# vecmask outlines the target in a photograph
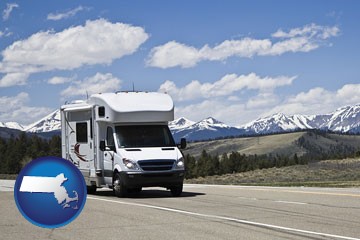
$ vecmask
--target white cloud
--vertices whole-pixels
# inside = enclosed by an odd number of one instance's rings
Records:
[[[6,27],[4,31],[0,31],[0,38],[4,37],[8,37],[12,35],[13,33],[9,31],[8,27],[7,29]]]
[[[73,81],[69,87],[65,89],[61,92],[61,95],[66,97],[73,96],[79,96],[89,94],[89,95],[97,93],[107,92],[112,91],[116,91],[120,89],[121,81],[121,80],[115,77],[110,73],[103,74],[101,73],[96,73],[94,76],[87,78],[82,81]]]
[[[44,107],[36,107],[28,106],[27,104],[29,101],[29,97],[28,93],[22,92],[17,95],[9,97],[5,96],[0,97],[0,105],[2,106],[0,112],[0,122],[4,122],[13,121],[18,122],[22,124],[29,124],[37,120],[50,112],[52,109]]]
[[[200,60],[201,56],[199,52],[196,48],[187,46],[183,44],[175,42],[176,41],[172,41],[160,46],[156,47],[151,50],[149,57],[147,61],[147,65],[160,67],[161,68],[165,68],[174,67],[179,65],[185,68],[188,67],[192,67],[196,65],[199,60]]]
[[[164,82],[160,87],[158,91],[163,92],[169,93],[172,97],[178,101],[186,101],[199,98],[208,98],[224,96],[230,96],[235,92],[239,91],[243,89],[258,90],[262,92],[272,92],[276,88],[282,86],[291,85],[296,76],[289,77],[285,76],[271,77],[260,77],[254,73],[251,73],[247,75],[242,75],[230,74],[226,75],[219,80],[213,83],[203,83],[203,84],[196,80],[191,82],[185,86],[181,88],[177,87],[175,83],[169,80]]]
[[[264,115],[268,115],[281,112],[282,113],[291,115],[292,114],[321,114],[328,113],[335,110],[335,109],[346,105],[359,104],[360,102],[360,84],[346,84],[339,89],[335,91],[330,91],[319,87],[311,89],[306,92],[301,92],[294,96],[290,96],[277,106],[273,108],[268,110]]]
[[[272,41],[269,39],[261,39],[245,38],[238,40],[226,40],[219,44],[213,47],[206,45],[201,48],[197,48],[173,41],[167,43],[153,48],[150,53],[146,61],[147,66],[163,68],[167,68],[179,66],[183,68],[193,67],[201,61],[207,60],[212,61],[222,61],[233,56],[250,58],[254,56],[267,56],[280,55],[289,52],[309,52],[323,45],[324,41],[331,37],[335,37],[339,34],[340,30],[337,26],[330,27],[310,24],[300,28],[291,29],[288,33],[281,30],[279,30],[271,35],[278,41]]]
[[[336,98],[340,100],[342,102],[348,104],[360,103],[360,84],[346,84],[340,89],[336,91]]]
[[[275,105],[279,102],[279,97],[273,93],[269,93],[267,92],[265,93],[260,93],[256,96],[252,97],[247,101],[246,106],[247,109],[255,109],[262,108],[271,107]]]
[[[14,73],[9,73],[0,78],[0,88],[2,87],[6,87],[18,85],[25,85],[26,82],[29,75],[30,74],[25,73],[18,72]]]
[[[340,30],[337,26],[331,26],[333,27],[325,26],[320,26],[313,23],[300,28],[296,28],[292,29],[288,32],[284,32],[284,31],[280,29],[276,32],[272,34],[272,37],[277,38],[286,38],[303,37],[321,39],[325,39],[336,36],[339,34]]]
[[[79,6],[75,8],[65,12],[61,13],[49,13],[47,17],[48,20],[53,20],[55,21],[69,18],[75,16],[77,13],[86,9],[82,6]]]
[[[10,74],[11,73],[32,73],[56,70],[69,70],[78,68],[85,65],[104,64],[111,64],[113,60],[129,55],[135,52],[139,47],[143,43],[148,39],[148,35],[143,28],[121,23],[112,23],[104,19],[99,19],[92,21],[87,21],[84,26],[74,26],[57,33],[50,31],[36,33],[24,40],[16,41],[2,52],[3,59],[0,63],[0,73]]]
[[[6,9],[3,10],[2,16],[4,21],[8,20],[10,16],[10,15],[14,8],[18,8],[20,6],[16,3],[8,3]]]
[[[63,84],[71,81],[75,79],[72,77],[62,77],[56,76],[54,77],[53,77],[46,82],[49,84],[55,85],[62,84]]]
[[[240,40],[226,40],[220,44],[212,48],[207,45],[200,49],[201,56],[205,60],[218,60],[222,61],[232,56],[245,57],[249,58],[255,55],[259,55],[268,49],[270,49],[272,44],[270,40],[266,39],[262,40],[253,39],[249,38],[245,38]]]
[[[201,102],[184,106],[176,106],[175,111],[175,117],[186,117],[190,119],[195,121],[199,121],[207,117],[213,117],[222,121],[226,121],[227,123],[231,122],[235,122],[239,120],[239,115],[244,111],[245,107],[242,103],[237,104],[233,104],[229,105],[224,101],[212,100],[207,99]]]

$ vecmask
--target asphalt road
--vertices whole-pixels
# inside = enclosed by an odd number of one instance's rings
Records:
[[[52,230],[36,227],[23,218],[16,207],[11,190],[12,182],[0,180],[0,239],[117,239],[257,239],[360,239],[360,189],[289,188],[194,185],[185,185],[183,196],[178,198],[171,198],[169,192],[158,188],[145,189],[139,194],[134,194],[122,199],[114,197],[110,190],[101,190],[95,195],[89,195],[84,210],[76,220],[64,227]]]

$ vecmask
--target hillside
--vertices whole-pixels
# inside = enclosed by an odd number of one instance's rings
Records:
[[[293,133],[288,133],[272,135],[254,137],[234,138],[200,142],[188,143],[188,147],[183,153],[198,157],[204,149],[211,155],[235,152],[237,152],[248,155],[255,154],[259,155],[266,154],[277,154],[291,157],[295,154],[301,156],[310,152],[325,152],[342,149],[347,149],[360,150],[360,135],[345,135],[325,133],[305,132],[295,132]]]
[[[326,187],[360,187],[360,158],[354,159],[329,160],[313,163],[306,165],[296,165],[279,168],[259,169],[252,171],[230,174],[210,176],[191,179],[186,180],[187,183],[205,184],[218,184],[241,185],[277,186],[293,186]]]

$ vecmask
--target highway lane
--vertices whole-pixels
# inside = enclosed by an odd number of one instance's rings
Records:
[[[76,238],[81,239],[170,239],[360,239],[360,189],[289,188],[199,185],[185,185],[183,196],[179,198],[172,198],[168,191],[157,188],[146,189],[139,194],[134,194],[127,198],[120,199],[113,196],[110,190],[101,190],[95,195],[89,195],[84,209],[80,216],[72,223],[62,228],[52,230],[39,228],[26,221],[17,210],[14,202],[12,192],[5,192],[1,190],[3,185],[0,181],[0,239],[72,239]]]

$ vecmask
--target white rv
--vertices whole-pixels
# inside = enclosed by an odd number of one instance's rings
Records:
[[[116,196],[123,197],[129,192],[138,192],[144,187],[158,186],[170,189],[173,196],[180,196],[182,192],[184,175],[184,159],[182,154],[175,142],[168,127],[168,121],[174,120],[174,105],[170,95],[152,92],[117,92],[111,93],[94,94],[85,101],[77,101],[61,106],[62,157],[71,161],[80,169],[88,186],[88,192],[95,192],[98,187],[108,187],[113,189]],[[186,142],[183,138],[179,147],[186,148]]]

